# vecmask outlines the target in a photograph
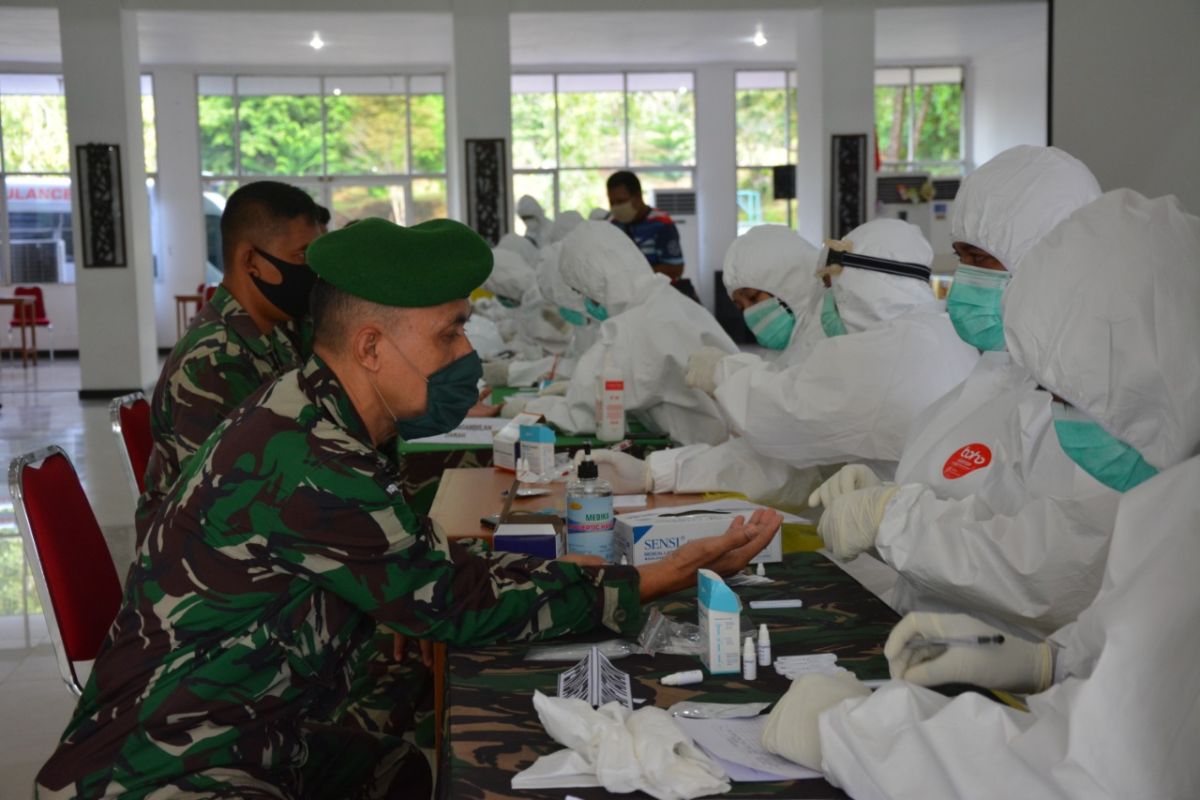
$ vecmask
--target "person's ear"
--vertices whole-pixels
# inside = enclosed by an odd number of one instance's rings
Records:
[[[234,261],[246,274],[254,276],[261,277],[261,269],[259,264],[259,260],[253,246],[247,242],[240,242],[235,246],[234,257]]]
[[[382,337],[380,329],[374,325],[365,325],[357,330],[351,340],[351,355],[354,360],[372,373],[378,373],[381,368],[381,357]]]

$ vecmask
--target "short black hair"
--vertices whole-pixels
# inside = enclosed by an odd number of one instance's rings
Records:
[[[331,221],[332,217],[330,210],[326,207],[318,204],[316,207],[317,209],[317,215],[316,220],[318,224],[323,227],[327,227]]]
[[[234,250],[237,245],[252,238],[259,239],[277,234],[284,225],[298,218],[304,218],[318,225],[318,207],[312,197],[298,187],[275,181],[256,181],[240,187],[228,199],[221,217],[222,248],[226,267],[234,261]]]
[[[639,179],[633,172],[625,170],[614,172],[607,180],[607,189],[611,190],[615,188],[622,187],[627,189],[631,195],[638,195],[642,193],[642,187]]]

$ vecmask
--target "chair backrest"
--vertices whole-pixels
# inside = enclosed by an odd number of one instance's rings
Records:
[[[145,491],[144,477],[153,446],[150,423],[150,406],[144,394],[140,391],[112,399],[110,406],[110,418],[112,429],[118,441],[119,449],[123,454],[128,477],[136,499]]]
[[[26,318],[32,317],[34,319],[40,321],[46,319],[46,313],[43,293],[41,287],[35,286],[18,286],[14,288],[13,294],[17,297],[23,296],[33,298],[35,301],[32,311],[26,306],[21,306],[14,310],[14,320],[19,312],[24,314]]]
[[[210,285],[205,288],[203,292],[204,302],[206,303],[211,301],[217,289],[217,285]]]
[[[121,584],[103,535],[70,459],[61,448],[53,446],[15,458],[10,465],[9,483],[27,556],[38,587],[62,677],[75,694],[83,692],[72,662],[95,659],[119,609],[122,597]]]

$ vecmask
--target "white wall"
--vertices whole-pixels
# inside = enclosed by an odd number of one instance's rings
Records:
[[[1047,46],[1048,34],[1047,4],[1038,2],[944,7],[881,9],[876,12],[876,61],[882,65],[960,64],[966,67],[966,84],[968,137],[964,145],[968,167],[978,166],[1003,150],[1019,144],[1046,145]]]
[[[1094,172],[1105,190],[1127,186],[1150,196],[1175,194],[1192,214],[1200,214],[1200,71],[1200,50],[1195,39],[1200,32],[1200,3],[1195,0],[1161,0],[1134,3],[1127,0],[1055,0],[1053,71],[1053,143],[1083,160]]]

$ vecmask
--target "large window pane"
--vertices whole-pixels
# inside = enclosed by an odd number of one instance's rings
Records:
[[[198,81],[198,117],[200,133],[201,163],[201,173],[207,175],[235,175],[235,116],[232,78],[201,76]]]
[[[739,235],[754,226],[765,223],[790,224],[788,212],[788,201],[775,198],[773,192],[773,170],[769,168],[739,168],[737,172],[738,186],[738,225]]]
[[[551,216],[555,216],[554,173],[513,173],[513,196],[515,201],[525,195],[530,195],[540,203],[542,207]],[[517,216],[514,207],[513,214],[513,230],[523,230],[524,225]],[[586,210],[575,209],[586,215]]]
[[[414,94],[410,96],[412,133],[412,171],[419,174],[446,173],[445,95],[432,94]],[[414,78],[414,90],[418,84]]]
[[[513,93],[511,98],[513,165],[515,169],[529,168],[538,169],[552,168],[556,166],[554,81],[551,75],[517,75],[512,78]]]
[[[69,172],[69,163],[65,99],[62,94],[61,77],[54,75],[0,75],[0,128],[3,132],[3,169],[8,172]]]
[[[562,166],[593,167],[619,167],[626,163],[624,132],[625,111],[623,81],[621,74],[608,75],[560,75],[558,92],[560,156]]]
[[[407,98],[402,95],[349,95],[343,94],[326,97],[326,119],[329,174],[394,174],[407,172]]]
[[[412,200],[411,223],[414,224],[436,218],[443,218],[447,216],[446,183],[445,179],[437,178],[414,178],[412,182]]]
[[[240,100],[238,110],[239,138],[242,174],[291,176],[320,175],[323,171],[321,100],[318,80],[305,78],[238,78]]]
[[[961,157],[962,84],[919,84],[913,87],[913,111],[914,117],[912,150],[916,161],[959,161]]]
[[[141,77],[141,106],[143,126],[143,136],[145,163],[145,169],[147,173],[157,173],[157,148],[155,99],[153,91],[153,81],[151,76],[145,75]]]
[[[747,166],[774,166],[788,163],[788,138],[786,128],[788,101],[786,88],[752,88],[736,90],[736,123],[737,127],[736,148],[737,164]]]
[[[398,224],[405,224],[406,201],[403,184],[372,186],[338,186],[333,190],[332,199],[333,227],[338,228],[344,227],[348,223],[372,217],[387,219]]]
[[[695,165],[695,102],[693,88],[693,76],[689,73],[648,73],[628,75],[629,109],[630,163],[634,166],[669,165]]]
[[[606,187],[605,183],[612,170],[563,170],[559,171],[560,191],[560,211],[575,210],[586,216],[591,208],[608,208]]]
[[[10,272],[9,279],[14,283],[44,283],[71,282],[74,278],[74,263],[71,204],[71,178],[63,176],[9,175],[5,182],[10,241],[9,258]]]
[[[888,85],[875,87],[875,114],[877,141],[881,159],[885,162],[896,162],[909,160],[909,132],[907,115],[908,111],[909,91],[907,86],[897,86]]]

